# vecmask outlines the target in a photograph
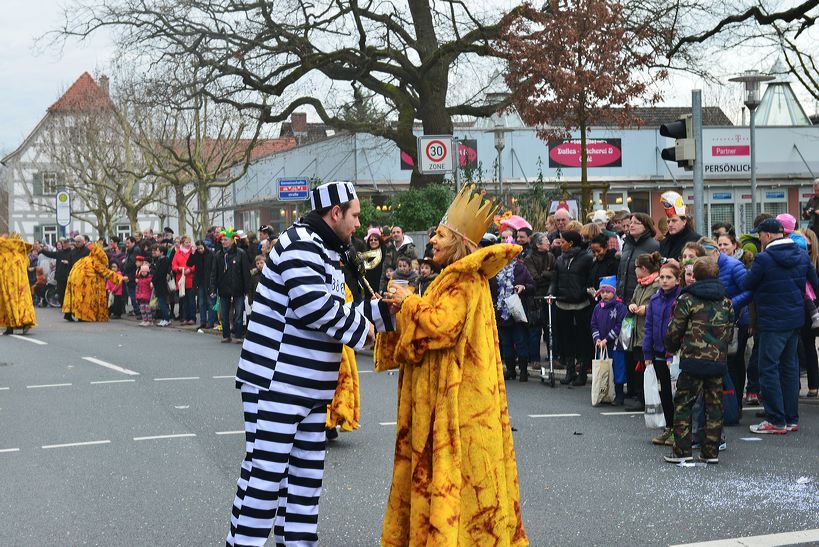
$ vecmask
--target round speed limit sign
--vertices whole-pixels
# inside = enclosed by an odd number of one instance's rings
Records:
[[[423,174],[437,174],[448,173],[453,170],[453,162],[454,152],[453,137],[450,135],[443,136],[437,135],[426,135],[418,137],[419,172]]]

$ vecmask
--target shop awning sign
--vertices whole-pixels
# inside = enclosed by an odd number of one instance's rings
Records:
[[[622,148],[621,139],[587,139],[587,168],[614,167],[622,167]],[[549,168],[570,167],[581,168],[581,145],[579,139],[553,141],[549,147]]]

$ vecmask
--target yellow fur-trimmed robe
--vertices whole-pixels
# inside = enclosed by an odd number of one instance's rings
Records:
[[[345,345],[342,349],[342,357],[339,370],[339,378],[332,402],[328,406],[326,422],[326,428],[340,427],[341,431],[348,432],[358,429],[360,417],[360,397],[359,378],[356,359],[354,350]],[[346,298],[344,302],[351,302],[353,298],[349,288],[345,287]]]
[[[93,245],[90,251],[90,255],[80,259],[72,268],[68,278],[62,311],[66,313],[71,313],[75,319],[90,322],[108,322],[108,310],[105,280],[109,279],[116,283],[121,282],[122,276],[108,268],[108,258],[101,246]]]
[[[376,345],[376,370],[400,367],[396,444],[392,484],[382,530],[381,545],[393,547],[438,546],[528,546],[521,518],[518,478],[494,313],[488,280],[520,252],[520,246],[503,244],[481,249],[445,268],[421,297],[408,296],[397,316],[397,333],[380,335]]]
[[[27,270],[30,261],[28,255],[33,246],[19,239],[2,237],[0,241],[0,325],[12,328],[21,328],[27,325],[35,326],[36,320],[31,291],[28,278]]]

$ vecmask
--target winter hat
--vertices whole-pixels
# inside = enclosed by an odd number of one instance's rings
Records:
[[[509,227],[517,231],[523,228],[527,228],[531,230],[532,228],[531,224],[529,223],[523,218],[517,215],[511,215],[508,219],[503,220],[500,227],[502,231],[505,227]]]
[[[775,218],[768,218],[763,221],[755,228],[750,231],[750,233],[755,234],[761,232],[769,233],[774,234],[780,234],[784,232],[783,227],[781,222]]]
[[[319,210],[336,205],[340,205],[358,198],[352,183],[343,181],[336,181],[321,185],[311,191],[310,196],[311,206],[313,210]]]
[[[778,220],[782,226],[785,234],[789,234],[795,231],[796,227],[796,219],[792,215],[785,213],[776,216],[776,220]]]
[[[595,292],[595,297],[597,297],[603,292],[608,291],[616,294],[616,276],[605,276],[600,279],[599,289]]]
[[[139,255],[138,255],[136,256],[135,257],[135,261],[145,261],[145,258],[143,256]]]
[[[381,239],[382,235],[381,229],[373,227],[375,228],[370,228],[367,232],[367,234],[365,240],[369,240],[372,236],[376,236],[377,238]]]
[[[670,218],[676,216],[685,217],[687,213],[686,207],[682,197],[678,192],[668,191],[661,195],[661,204],[665,210],[666,216]]]
[[[608,223],[609,219],[607,211],[601,209],[594,212],[590,220],[595,223],[599,223],[605,225]]]

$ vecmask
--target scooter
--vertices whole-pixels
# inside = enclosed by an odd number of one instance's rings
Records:
[[[547,305],[548,329],[548,349],[549,367],[547,372],[545,365],[541,366],[541,383],[547,384],[554,389],[555,385],[555,378],[553,354],[553,342],[552,319],[552,304],[555,300],[555,296],[547,296],[543,297],[537,297],[536,299],[545,300]]]

